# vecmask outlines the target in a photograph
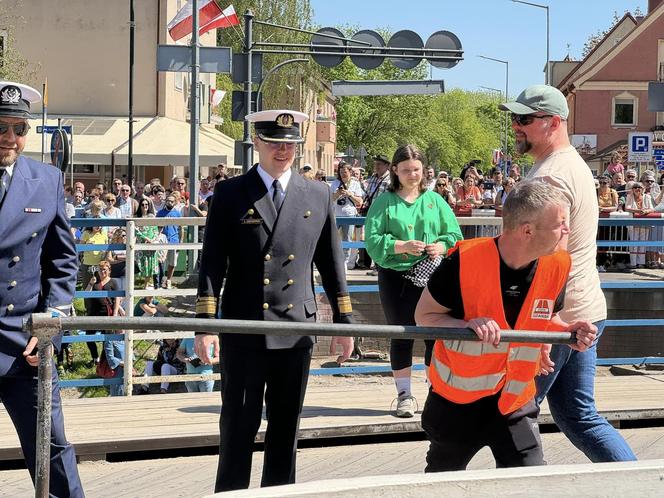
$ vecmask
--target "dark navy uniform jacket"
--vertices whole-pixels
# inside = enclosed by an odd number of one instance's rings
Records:
[[[15,164],[11,183],[0,208],[0,375],[6,375],[11,369],[25,364],[22,354],[30,337],[21,331],[22,320],[34,312],[42,312],[49,308],[71,307],[75,287],[78,261],[68,219],[65,213],[62,173],[54,167],[20,156]],[[53,343],[59,348],[61,337],[56,337]]]
[[[217,300],[225,280],[221,304],[222,318],[234,319],[281,321],[314,321],[317,308],[314,291],[312,262],[316,265],[332,308],[334,322],[349,322],[352,312],[345,279],[344,260],[332,205],[330,190],[325,183],[306,180],[296,174],[291,175],[279,216],[255,165],[247,174],[217,183],[208,217],[200,268],[197,307],[197,317],[214,317],[217,311]],[[225,343],[249,347],[275,349],[310,346],[314,342],[311,337],[292,336],[282,337],[257,335],[249,336],[222,334]]]

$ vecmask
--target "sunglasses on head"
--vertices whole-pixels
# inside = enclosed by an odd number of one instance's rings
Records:
[[[30,128],[29,124],[26,121],[21,123],[14,124],[0,123],[0,135],[6,134],[11,127],[15,135],[21,137],[26,136]]]
[[[542,116],[531,114],[522,115],[511,113],[511,119],[512,123],[516,123],[520,126],[527,126],[533,123],[535,119],[542,119],[552,117],[548,115],[542,115]]]

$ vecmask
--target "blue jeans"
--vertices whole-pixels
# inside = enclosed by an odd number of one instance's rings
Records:
[[[123,383],[116,385],[109,385],[110,392],[110,396],[124,396],[124,384]],[[115,374],[114,379],[119,379],[123,380],[124,370],[123,366],[118,366],[115,370]]]
[[[597,354],[596,346],[605,325],[605,320],[594,323],[598,330],[597,340],[586,352],[579,352],[566,345],[552,345],[551,358],[555,365],[555,371],[547,376],[536,376],[537,393],[536,401],[539,405],[546,395],[553,419],[568,439],[594,463],[601,462],[631,461],[636,460],[636,456],[621,435],[597,411],[594,398],[594,384]]]
[[[214,380],[202,380],[200,381],[186,381],[185,384],[187,392],[212,392],[214,385]]]

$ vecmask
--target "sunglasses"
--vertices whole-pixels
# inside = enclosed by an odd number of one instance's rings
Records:
[[[655,181],[653,180],[645,180],[645,183],[655,183]]]
[[[145,203],[143,203],[142,202],[141,207],[149,207],[149,204]]]
[[[544,115],[542,116],[530,114],[525,115],[515,114],[511,113],[511,119],[512,123],[516,123],[520,126],[527,126],[533,123],[535,119],[542,119],[547,118],[552,116],[548,115]]]
[[[438,183],[437,182],[436,187],[443,187],[446,185],[443,183]]]
[[[0,135],[6,134],[11,127],[15,135],[21,137],[26,136],[30,128],[29,124],[26,122],[21,123],[13,124],[0,123]]]

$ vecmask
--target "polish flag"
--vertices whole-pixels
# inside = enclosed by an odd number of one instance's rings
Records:
[[[202,27],[199,30],[199,34],[202,35],[215,28],[222,29],[239,25],[240,21],[236,13],[232,4],[223,10],[221,14],[207,24],[201,24]]]
[[[185,5],[168,24],[168,30],[172,39],[176,41],[192,33],[192,2],[187,2]],[[218,5],[216,0],[198,0],[196,1],[199,12],[199,26],[204,26],[210,23],[222,14],[222,10]]]

